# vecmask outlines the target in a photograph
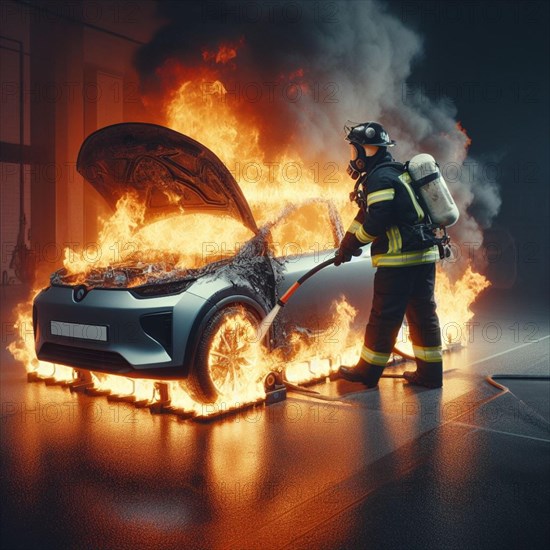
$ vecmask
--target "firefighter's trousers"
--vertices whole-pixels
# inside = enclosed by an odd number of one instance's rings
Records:
[[[374,278],[374,292],[372,308],[366,330],[361,356],[361,362],[364,367],[370,366],[374,378],[379,377],[390,356],[405,315],[407,319],[419,376],[423,378],[440,384],[442,380],[442,354],[440,329],[434,297],[435,273],[435,262],[413,266],[397,267],[379,267]]]

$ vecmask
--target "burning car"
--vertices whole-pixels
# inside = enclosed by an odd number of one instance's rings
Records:
[[[79,270],[63,268],[51,275],[50,285],[37,295],[32,306],[37,359],[82,370],[141,378],[183,380],[193,398],[207,403],[236,392],[252,379],[265,378],[276,367],[264,364],[275,351],[283,359],[289,335],[297,330],[308,336],[326,334],[338,340],[338,327],[327,325],[328,307],[344,293],[351,306],[360,305],[356,323],[365,326],[374,271],[371,266],[369,246],[362,255],[339,267],[328,266],[295,295],[271,328],[263,350],[257,340],[257,326],[298,277],[333,254],[343,232],[340,216],[331,201],[319,199],[288,206],[275,219],[258,227],[250,206],[230,171],[213,152],[193,139],[165,127],[142,123],[125,123],[106,127],[90,135],[81,147],[76,168],[114,210],[129,196],[143,206],[142,225],[152,227],[170,216],[203,216],[202,225],[195,226],[179,237],[179,249],[159,255],[164,241],[176,237],[158,232],[153,240],[157,250],[139,248],[108,264],[82,266]],[[332,241],[312,250],[280,249],[273,238],[279,229],[292,230],[297,218],[313,215],[330,231]],[[246,237],[233,253],[211,254],[212,243],[205,241],[201,227],[207,226],[222,236],[229,225],[237,223]]]

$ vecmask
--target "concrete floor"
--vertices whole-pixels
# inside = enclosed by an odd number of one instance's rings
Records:
[[[442,391],[408,387],[401,379],[382,379],[379,391],[363,392],[363,386],[339,381],[318,385],[313,388],[340,401],[325,401],[290,392],[286,401],[205,424],[182,420],[170,415],[151,415],[148,411],[38,383],[27,384],[23,369],[4,348],[12,338],[9,329],[13,307],[24,297],[24,288],[3,288],[2,297],[1,403],[1,548],[154,548],[470,548],[547,548],[550,538],[547,519],[550,512],[550,387],[547,381],[499,380],[512,391],[503,392],[484,381],[488,374],[550,375],[548,317],[544,307],[517,307],[505,300],[484,300],[476,310],[480,331],[467,348],[445,356],[446,372]],[[488,331],[484,339],[482,328],[497,322],[503,333],[497,342]]]

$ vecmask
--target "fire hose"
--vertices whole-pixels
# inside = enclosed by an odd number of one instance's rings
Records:
[[[308,271],[295,282],[286,291],[277,301],[277,303],[264,319],[260,325],[259,340],[261,342],[269,330],[275,318],[302,284],[327,266],[334,264],[336,257],[332,257],[317,265]],[[291,390],[303,392],[313,396],[322,396],[318,392],[296,385],[284,380],[285,385]],[[399,355],[405,359],[414,360],[414,357],[401,351],[394,347],[393,353]],[[389,378],[403,378],[403,374],[382,374],[382,377]],[[363,252],[359,249],[352,254],[357,257]],[[339,400],[323,396],[321,398],[329,400]]]

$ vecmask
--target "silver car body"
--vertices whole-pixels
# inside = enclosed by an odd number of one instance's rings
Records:
[[[153,296],[140,295],[140,288],[106,288],[67,284],[59,276],[35,298],[33,310],[36,352],[39,359],[83,369],[124,375],[132,377],[185,378],[189,372],[205,325],[216,312],[230,304],[240,303],[255,311],[259,318],[264,317],[282,294],[304,273],[333,254],[342,231],[341,223],[327,207],[327,222],[334,225],[335,247],[325,251],[284,258],[274,258],[268,254],[260,255],[251,271],[234,266],[239,263],[231,260],[192,274],[185,280],[144,287],[155,291]],[[121,153],[127,147],[134,152],[125,156],[126,165],[136,166],[135,159],[146,157],[145,167],[161,173],[163,185],[172,185],[174,181],[188,183],[196,190],[205,171],[200,167],[191,179],[190,172],[167,175],[155,160],[169,158],[169,169],[179,170],[173,151],[192,146],[195,156],[208,159],[211,196],[202,195],[206,209],[229,212],[254,231],[258,240],[265,239],[269,232],[259,230],[237,184],[218,158],[197,142],[168,129],[153,125],[132,123],[112,126],[92,134],[83,144],[79,157],[78,170],[113,204],[133,174],[123,167],[120,178],[111,167],[120,164]],[[316,333],[326,329],[327,311],[333,301],[343,296],[359,310],[355,323],[364,325],[371,302],[373,271],[368,245],[362,255],[338,267],[328,266],[300,288],[282,311],[271,331],[269,344],[272,349],[281,346],[295,325]],[[153,140],[169,144],[158,153],[149,143]],[[226,187],[221,191],[214,186],[220,183]],[[213,185],[211,175],[214,171],[217,178]],[[195,209],[201,210],[195,195]],[[153,216],[163,215],[161,207]],[[144,187],[146,194],[151,195],[151,189]]]

